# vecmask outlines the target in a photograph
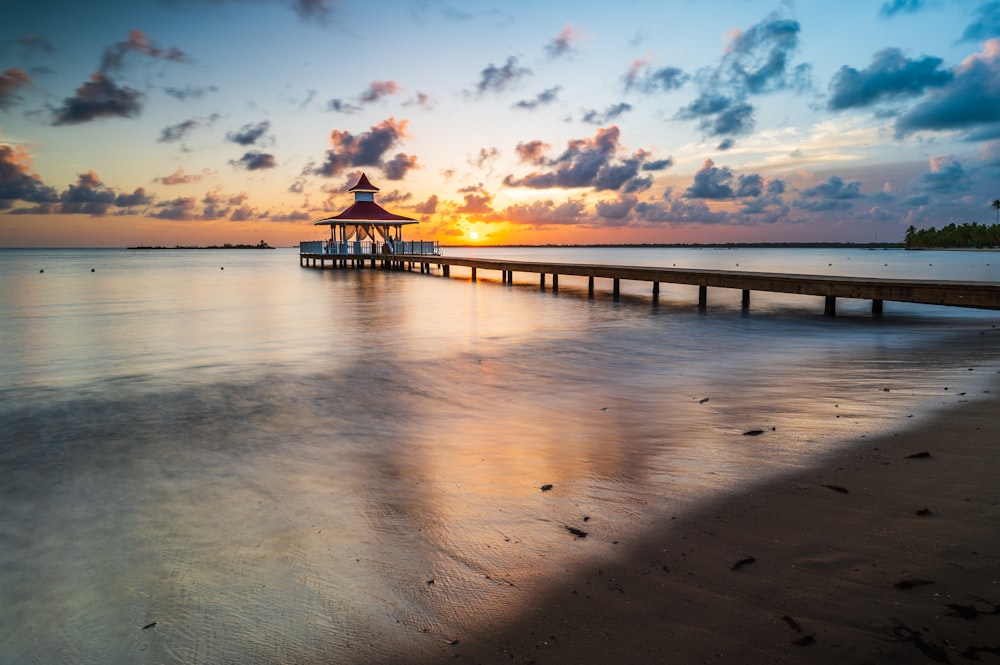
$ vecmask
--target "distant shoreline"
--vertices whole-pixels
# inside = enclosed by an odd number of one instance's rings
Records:
[[[233,244],[202,246],[175,246],[171,247],[161,246],[141,246],[127,247],[128,250],[201,250],[224,249],[273,249],[275,248],[265,243],[256,245],[244,244],[231,245]]]

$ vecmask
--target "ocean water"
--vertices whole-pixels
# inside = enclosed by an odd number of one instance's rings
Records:
[[[590,558],[623,556],[643,533],[722,494],[743,492],[776,475],[824,463],[867,437],[911,427],[931,412],[986,395],[1000,368],[1000,313],[886,303],[883,318],[873,319],[867,302],[839,301],[837,318],[823,318],[821,298],[753,293],[750,311],[740,310],[740,293],[710,290],[708,310],[698,311],[696,287],[662,285],[659,303],[651,303],[648,284],[624,282],[619,302],[599,279],[595,299],[587,299],[585,283],[561,277],[559,293],[540,290],[536,275],[516,275],[512,287],[481,270],[475,284],[457,268],[447,280],[438,273],[303,269],[294,249],[269,251],[0,250],[0,663],[389,663],[433,653],[441,641],[502,625],[568,566]],[[656,265],[827,274],[1000,281],[1000,255],[987,252],[917,252],[866,250],[583,248],[445,248],[447,254],[611,264]],[[576,539],[567,526],[589,532]]]

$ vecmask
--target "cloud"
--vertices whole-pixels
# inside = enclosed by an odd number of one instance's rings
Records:
[[[186,137],[193,129],[197,128],[201,124],[196,120],[190,119],[175,125],[164,128],[161,132],[158,142],[166,143],[179,141]]]
[[[316,174],[330,177],[339,175],[349,168],[363,166],[372,166],[383,167],[384,154],[405,138],[407,121],[403,120],[397,122],[395,118],[391,117],[376,125],[371,127],[369,131],[359,135],[340,130],[332,130],[330,138],[332,148],[327,150],[325,162],[311,171]]]
[[[860,192],[861,182],[856,180],[846,184],[839,176],[831,175],[826,182],[802,191],[799,198],[794,203],[796,207],[815,212],[842,210],[850,209],[853,205],[852,200],[864,198],[864,194]]]
[[[807,82],[809,69],[807,65],[791,66],[789,60],[798,47],[798,38],[801,27],[797,21],[785,19],[774,15],[743,32],[737,32],[729,45],[723,63],[731,79],[752,94],[761,94],[765,92],[790,88],[802,88]]]
[[[667,158],[643,163],[641,170],[646,171],[658,171],[666,169],[673,165],[673,161],[672,158]]]
[[[359,100],[363,103],[374,103],[386,96],[397,94],[402,89],[393,81],[374,81],[369,84],[369,88],[359,96]]]
[[[480,74],[480,79],[476,86],[476,93],[481,96],[489,92],[500,93],[514,86],[532,73],[530,69],[518,66],[516,57],[510,56],[502,67],[498,67],[492,64],[483,69]]]
[[[230,164],[243,168],[249,171],[274,168],[276,165],[274,155],[257,151],[248,151],[238,160],[231,160]]]
[[[710,92],[703,92],[699,97],[678,111],[675,117],[679,119],[698,119],[700,128],[710,136],[728,135],[732,134],[741,135],[750,133],[755,125],[753,116],[754,108],[751,104]]]
[[[917,131],[987,130],[1000,123],[1000,39],[993,39],[986,42],[981,53],[971,55],[953,70],[954,78],[948,85],[929,93],[925,99],[897,118],[895,125],[896,136],[903,137]]]
[[[121,208],[130,208],[150,205],[154,201],[154,197],[146,193],[145,189],[141,187],[137,187],[132,194],[120,194],[115,197],[114,206]]]
[[[458,206],[455,211],[460,214],[479,215],[489,215],[494,212],[491,206],[493,196],[484,190],[481,184],[463,189],[458,192],[464,194],[464,203]]]
[[[431,195],[427,200],[413,207],[418,214],[433,215],[437,211],[439,200],[437,195]]]
[[[197,200],[193,197],[180,197],[175,199],[157,204],[157,210],[151,215],[156,218],[179,221],[196,219]]]
[[[17,201],[21,201],[38,204],[47,203],[54,203],[59,199],[55,189],[44,184],[39,176],[30,172],[30,155],[25,149],[19,146],[0,144],[0,209],[8,209]]]
[[[53,44],[41,36],[28,33],[23,33],[18,36],[15,43],[25,51],[29,53],[36,53],[51,54],[55,53],[56,49]]]
[[[633,107],[627,103],[623,102],[609,106],[603,113],[595,110],[591,110],[584,113],[582,120],[590,124],[600,125],[605,124],[616,119],[623,114],[632,110]]]
[[[582,201],[571,199],[558,204],[550,200],[521,204],[516,204],[505,209],[500,214],[503,220],[519,225],[537,227],[559,226],[585,224],[589,221]]]
[[[202,181],[203,175],[197,174],[185,174],[182,167],[178,167],[176,171],[169,175],[154,178],[154,181],[168,186],[190,184]]]
[[[712,159],[706,159],[701,168],[696,172],[693,183],[684,193],[685,198],[720,200],[732,198],[734,194],[731,184],[733,180],[733,173],[729,167],[716,167]]]
[[[914,13],[923,8],[926,4],[926,0],[890,0],[883,3],[879,13],[884,17],[891,17],[899,13]]]
[[[325,108],[330,111],[345,113],[354,113],[362,110],[360,106],[355,105],[351,103],[338,98],[328,100]]]
[[[524,143],[519,143],[515,149],[516,153],[521,161],[529,163],[540,164],[544,163],[545,159],[544,153],[552,146],[539,140],[534,140]]]
[[[291,0],[291,5],[293,9],[302,19],[311,20],[319,20],[324,23],[335,10],[338,4],[338,0]]]
[[[133,30],[129,32],[128,40],[120,42],[106,48],[102,60],[100,71],[107,73],[113,71],[119,70],[123,67],[126,56],[131,53],[140,53],[154,58],[177,62],[187,62],[188,58],[182,51],[174,47],[166,49],[161,49],[148,40],[143,31],[139,30]]]
[[[30,76],[20,68],[12,67],[0,73],[0,109],[7,109],[14,105],[20,99],[17,92],[20,88],[32,86],[33,82]]]
[[[649,94],[662,91],[667,92],[678,89],[690,80],[690,76],[678,68],[674,67],[651,68],[649,62],[644,59],[637,59],[632,62],[629,70],[622,77],[626,91],[634,90]]]
[[[875,54],[871,66],[861,71],[845,65],[834,76],[830,85],[832,93],[827,105],[832,110],[869,106],[883,100],[921,95],[925,89],[944,86],[954,78],[950,71],[940,69],[943,62],[940,58],[925,56],[917,60],[907,59],[899,48],[887,48]]]
[[[577,42],[581,39],[581,35],[579,31],[567,24],[559,34],[550,43],[545,46],[545,50],[551,58],[556,58],[565,55],[573,50],[573,44]]]
[[[190,99],[201,99],[205,94],[217,92],[218,88],[214,85],[204,86],[197,86],[187,85],[182,88],[168,86],[164,88],[164,92],[170,96],[178,100],[183,101]]]
[[[469,164],[477,168],[482,169],[488,165],[492,166],[499,156],[501,152],[495,147],[488,148],[481,148],[475,159],[470,159]]]
[[[91,75],[91,80],[81,85],[76,91],[76,95],[65,99],[61,107],[54,111],[53,125],[77,124],[105,117],[133,117],[141,113],[144,96],[141,92],[126,86],[119,86],[102,72],[96,72]]]
[[[508,186],[540,189],[556,187],[571,188],[591,187],[597,190],[617,190],[637,174],[648,154],[641,151],[629,158],[615,161],[619,147],[620,129],[616,126],[596,130],[594,138],[576,139],[567,142],[567,149],[556,159],[539,162],[552,168],[546,171],[537,171],[519,179],[509,175],[503,181]],[[518,144],[518,155],[532,154],[527,145],[533,145],[536,151],[541,144]]]
[[[418,168],[416,156],[407,155],[400,152],[390,160],[382,164],[381,169],[388,180],[402,180],[410,170]]]
[[[535,98],[530,100],[520,100],[511,107],[529,110],[533,110],[541,106],[550,104],[556,101],[558,94],[562,87],[558,85],[545,90],[537,94]]]
[[[89,214],[93,216],[101,216],[105,215],[116,199],[116,195],[112,190],[102,183],[96,173],[89,171],[78,176],[78,182],[74,185],[70,185],[60,196],[60,204],[58,212],[62,214]]]
[[[967,27],[963,33],[962,39],[966,41],[983,41],[991,38],[1000,37],[1000,2],[993,1],[984,3],[978,8],[976,19]]]
[[[595,206],[595,212],[598,218],[620,221],[626,220],[639,200],[633,195],[624,195],[616,199],[608,201],[599,201]]]
[[[249,123],[244,125],[236,132],[227,132],[226,136],[227,140],[243,146],[248,146],[253,145],[270,129],[270,122],[266,120],[258,123]]]
[[[912,184],[912,189],[921,191],[942,192],[956,192],[965,191],[971,188],[972,184],[960,163],[949,156],[934,156],[929,161],[929,170],[918,177]]]

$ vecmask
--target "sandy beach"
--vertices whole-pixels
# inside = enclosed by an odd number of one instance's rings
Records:
[[[532,594],[517,622],[439,640],[435,662],[482,663],[839,663],[1000,662],[1000,456],[996,455],[1000,436],[1000,393],[995,385],[988,395],[961,401],[909,431],[866,438],[822,468],[804,472],[715,503],[693,516],[666,520],[639,542],[623,543],[622,555],[570,569],[544,593]]]

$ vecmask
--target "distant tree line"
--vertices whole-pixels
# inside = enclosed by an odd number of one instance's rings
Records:
[[[979,224],[974,222],[957,225],[953,223],[939,229],[933,227],[917,230],[912,225],[907,229],[903,245],[908,249],[931,248],[993,248],[1000,247],[1000,224]]]

